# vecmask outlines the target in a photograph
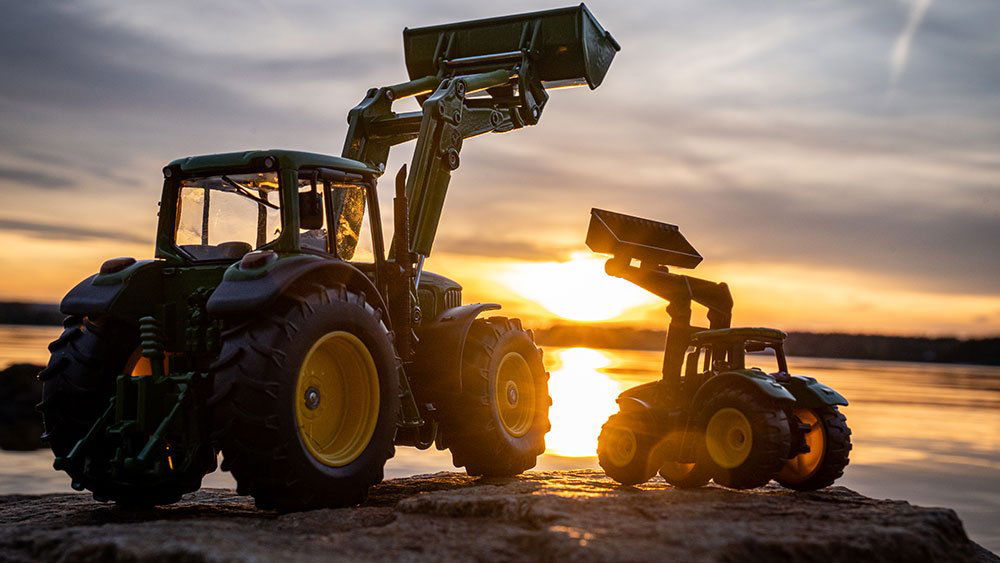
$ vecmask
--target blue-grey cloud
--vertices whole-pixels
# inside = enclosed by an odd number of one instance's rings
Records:
[[[74,180],[56,175],[42,170],[36,169],[16,168],[4,166],[0,166],[0,182],[11,182],[16,184],[25,185],[36,188],[47,189],[63,189],[72,187],[76,184]]]
[[[67,241],[106,240],[130,243],[146,244],[150,242],[148,238],[130,233],[119,231],[86,227],[66,224],[9,218],[0,218],[0,231],[16,232],[41,239]]]

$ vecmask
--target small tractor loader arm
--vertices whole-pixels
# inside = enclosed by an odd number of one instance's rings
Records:
[[[342,155],[384,170],[391,145],[417,139],[405,190],[410,202],[410,250],[421,259],[430,254],[452,172],[459,166],[463,140],[490,132],[505,132],[537,123],[548,98],[547,88],[587,84],[593,89],[601,83],[619,46],[583,4],[575,7],[405,30],[404,41],[406,63],[411,82],[369,90],[364,100],[348,114],[349,130]],[[423,111],[397,114],[391,110],[393,101],[415,96]]]
[[[593,208],[586,243],[593,251],[613,255],[606,265],[607,274],[627,280],[668,301],[667,311],[671,319],[668,331],[663,369],[663,379],[672,388],[679,384],[685,351],[692,333],[703,329],[691,326],[691,302],[700,303],[708,309],[708,318],[712,329],[728,328],[732,317],[733,300],[727,285],[689,276],[670,273],[667,266],[694,268],[702,261],[702,257],[684,237],[677,226]],[[633,260],[639,261],[640,267],[631,266]]]

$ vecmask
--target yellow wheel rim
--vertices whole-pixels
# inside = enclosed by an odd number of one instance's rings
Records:
[[[803,481],[812,476],[821,465],[825,451],[825,430],[819,418],[812,409],[796,409],[792,413],[804,424],[811,426],[804,436],[806,445],[810,448],[808,452],[802,453],[787,461],[779,474],[779,478],[787,482],[795,483]]]
[[[633,431],[625,428],[616,428],[612,430],[606,453],[608,461],[615,466],[620,467],[624,467],[630,464],[633,460],[638,449],[637,439]]]
[[[295,395],[295,415],[299,436],[309,452],[318,461],[329,466],[338,467],[346,465],[358,458],[367,446],[373,434],[378,419],[380,398],[378,375],[372,355],[360,339],[348,332],[336,331],[327,334],[315,342],[305,356],[299,371]]]
[[[524,436],[531,428],[535,412],[535,393],[534,382],[531,370],[526,360],[520,353],[510,352],[503,357],[498,367],[494,390],[494,394],[500,420],[505,430],[514,437]]]
[[[750,423],[744,414],[736,408],[727,407],[719,410],[712,416],[706,428],[706,448],[713,462],[724,469],[731,469],[739,466],[747,459],[752,447],[752,431]]]

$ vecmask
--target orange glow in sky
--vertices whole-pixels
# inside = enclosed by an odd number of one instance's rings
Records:
[[[544,262],[515,264],[510,266],[505,274],[501,275],[502,281],[521,296],[537,303],[551,313],[563,319],[575,321],[605,321],[615,319],[631,309],[656,303],[657,299],[646,291],[626,281],[608,276],[604,271],[605,257],[584,253],[574,253],[568,262]]]

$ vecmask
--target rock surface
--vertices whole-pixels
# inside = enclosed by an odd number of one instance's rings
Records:
[[[597,471],[532,472],[512,479],[477,479],[453,472],[386,481],[374,489],[368,502],[361,507],[280,515],[255,510],[250,500],[227,490],[209,489],[190,495],[181,503],[145,512],[133,512],[94,502],[86,494],[18,495],[0,497],[0,561],[57,560],[185,561],[264,560],[587,560],[761,561],[766,560],[838,561],[1000,561],[967,538],[962,523],[951,509],[915,507],[905,502],[871,499],[841,487],[804,495],[777,488],[735,491],[712,487],[691,491],[674,490],[658,478],[638,488],[620,487]]]

